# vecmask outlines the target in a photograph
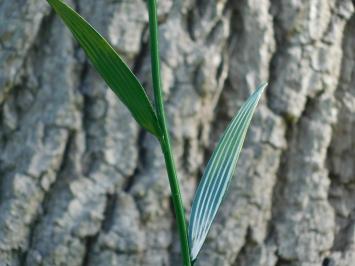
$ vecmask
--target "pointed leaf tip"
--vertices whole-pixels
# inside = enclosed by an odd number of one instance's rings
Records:
[[[79,43],[95,68],[108,85],[128,108],[133,116],[140,125],[156,136],[160,136],[160,129],[156,114],[142,86],[136,77],[116,52],[106,40],[84,19],[70,7],[60,0],[47,0],[73,34],[75,38]]]
[[[264,90],[268,84],[265,82],[258,86],[254,93],[250,96],[242,106],[237,114],[225,131],[216,148],[205,170],[201,181],[198,187],[194,198],[190,217],[189,232],[189,241],[191,252],[191,256],[192,260],[196,260],[197,256],[200,251],[219,208],[223,198],[227,190],[228,185],[233,175],[242,146],[253,115],[258,102]]]

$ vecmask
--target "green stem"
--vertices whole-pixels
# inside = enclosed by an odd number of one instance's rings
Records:
[[[159,51],[158,34],[158,28],[157,13],[156,0],[148,0],[149,16],[150,40],[152,73],[155,101],[155,102],[159,124],[162,131],[159,140],[163,152],[169,180],[172,196],[172,200],[175,212],[177,224],[180,236],[181,250],[183,258],[183,262],[185,266],[191,266],[190,253],[188,241],[187,228],[185,217],[185,213],[183,205],[173,156],[169,136],[164,108],[163,95],[161,83]]]

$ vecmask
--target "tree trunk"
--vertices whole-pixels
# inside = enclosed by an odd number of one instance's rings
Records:
[[[259,105],[240,158],[235,176],[198,260],[198,265],[239,266],[352,266],[355,262],[355,22],[354,1],[348,0],[175,0],[159,0],[159,9],[162,73],[170,128],[186,207],[188,212],[196,186],[218,138],[246,98],[260,82],[268,80],[269,86]],[[44,0],[0,0],[0,266],[48,266],[181,265],[179,245],[163,158],[157,141],[138,126],[127,110],[112,93],[94,70],[69,32]],[[144,0],[71,0],[70,4],[86,18],[108,39],[131,66],[151,95],[151,87],[147,8]]]

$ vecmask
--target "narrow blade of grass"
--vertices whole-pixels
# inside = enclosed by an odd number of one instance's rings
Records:
[[[238,158],[244,142],[244,140],[257,104],[267,84],[266,83],[259,86],[255,92],[248,98],[241,108],[224,133],[215,150],[205,170],[201,181],[199,185],[193,201],[190,219],[189,230],[189,241],[192,260],[196,260],[198,254],[205,240],[209,230],[216,215],[231,179],[235,170]]]
[[[140,125],[156,136],[161,135],[156,115],[151,103],[148,98],[144,89],[136,77],[112,47],[92,26],[70,7],[60,0],[47,0],[48,2],[62,19],[66,25],[70,30],[83,49],[93,65],[108,85],[127,107]]]

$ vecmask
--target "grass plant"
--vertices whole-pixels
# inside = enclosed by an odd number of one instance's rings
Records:
[[[91,63],[108,85],[126,106],[139,124],[158,139],[164,156],[170,187],[176,222],[180,238],[182,261],[184,266],[193,265],[201,249],[222,201],[235,170],[237,162],[249,125],[258,102],[267,84],[261,84],[256,90],[245,102],[226,130],[219,142],[209,161],[195,195],[192,205],[189,227],[185,218],[185,214],[172,148],[164,106],[160,67],[159,50],[159,41],[157,11],[157,5],[156,0],[148,0],[151,60],[154,95],[154,106],[151,102],[138,79],[110,44],[83,18],[75,11],[61,0],[47,0],[69,29],[84,50]]]

